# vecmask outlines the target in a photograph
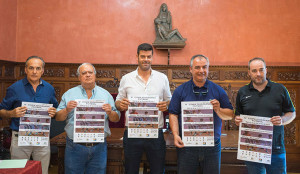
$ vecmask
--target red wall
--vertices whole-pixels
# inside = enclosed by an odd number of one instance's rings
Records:
[[[17,19],[17,0],[0,0],[0,59],[2,60],[17,61],[16,56],[16,39]]]
[[[277,65],[300,66],[298,58],[300,47],[300,0],[232,0],[228,1],[220,0],[125,0],[18,0],[17,4],[17,15],[15,20],[13,14],[8,17],[1,17],[0,27],[17,20],[16,37],[1,33],[1,37],[9,38],[9,53],[1,54],[0,59],[15,55],[15,60],[21,62],[31,55],[38,55],[44,57],[47,62],[78,63],[85,62],[109,64],[136,64],[135,54],[138,44],[145,42],[153,43],[155,39],[154,20],[158,14],[160,6],[163,2],[167,3],[173,18],[173,27],[178,29],[187,40],[185,49],[179,50],[171,50],[170,57],[170,64],[174,65],[187,64],[192,55],[201,53],[209,57],[212,65],[246,65],[249,59],[256,56],[264,57],[269,65]],[[167,52],[155,50],[154,64],[167,64]],[[13,52],[15,43],[17,49]],[[7,31],[11,28],[4,27]],[[6,4],[11,1],[5,0]]]

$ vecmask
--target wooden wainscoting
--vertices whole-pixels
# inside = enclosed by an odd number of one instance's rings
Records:
[[[233,105],[235,105],[235,99],[239,88],[250,82],[250,79],[247,74],[247,66],[210,66],[209,79],[223,87],[227,93]],[[76,74],[79,64],[46,63],[43,79],[47,81],[53,85],[55,89],[58,101],[60,101],[61,97],[65,91],[79,84]],[[268,69],[267,77],[273,81],[284,84],[289,91],[291,98],[297,110],[300,105],[299,99],[300,91],[300,67],[291,67],[269,66]],[[122,76],[136,69],[138,65],[111,65],[95,64],[97,75],[96,83],[100,86],[112,93],[117,93],[120,80]],[[299,132],[300,120],[299,111],[297,114],[296,119],[291,123],[285,127],[285,141],[287,152],[287,168],[289,172],[300,172],[300,143]],[[6,88],[16,81],[25,77],[24,66],[24,62],[17,62],[1,61],[0,59],[0,100],[2,100],[6,92]],[[169,80],[171,90],[173,91],[181,84],[189,80],[191,77],[189,70],[189,66],[185,65],[168,65],[153,65],[152,68],[166,74]],[[238,127],[231,121],[225,121],[223,125],[223,130],[229,131],[232,130],[238,130]],[[8,126],[8,120],[2,120],[1,125],[4,126]],[[229,167],[232,164],[228,164]]]

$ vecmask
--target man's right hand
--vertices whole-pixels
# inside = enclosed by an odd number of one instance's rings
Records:
[[[128,109],[129,104],[130,106],[130,101],[126,98],[122,98],[124,99],[120,100],[120,104],[119,104],[121,111],[127,111]]]
[[[66,110],[68,114],[70,112],[77,106],[77,102],[73,100],[74,101],[69,101],[67,104]]]
[[[240,116],[236,116],[235,119],[235,123],[238,127],[240,124],[243,120]]]
[[[184,146],[184,145],[183,141],[182,141],[180,136],[178,135],[174,135],[174,145],[179,148],[183,148]]]
[[[18,107],[14,109],[12,111],[8,111],[10,112],[10,117],[23,117],[25,115],[27,108],[26,106],[21,106],[23,107]]]

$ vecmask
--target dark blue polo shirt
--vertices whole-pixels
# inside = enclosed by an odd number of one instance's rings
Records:
[[[55,97],[55,91],[53,87],[47,82],[41,79],[41,83],[38,86],[35,93],[32,85],[28,82],[27,77],[23,79],[18,81],[13,84],[9,87],[7,89],[6,95],[0,105],[0,109],[11,110],[21,106],[23,101],[26,102],[35,102],[40,103],[53,104],[53,107],[57,108],[58,107],[58,103]],[[10,128],[15,131],[19,131],[19,118],[12,118]]]
[[[218,85],[208,80],[207,79],[204,85],[204,86],[200,88],[195,85],[193,81],[193,78],[189,81],[184,83],[175,89],[169,106],[169,113],[173,114],[178,115],[179,129],[180,136],[182,131],[181,129],[181,102],[184,101],[208,101],[214,99],[218,100],[220,103],[220,107],[223,108],[233,109],[233,108],[224,89],[222,88]],[[214,121],[214,136],[216,141],[220,138],[222,125],[222,121],[217,115],[214,111],[213,113]],[[200,94],[196,94],[193,92],[199,92]]]
[[[235,115],[241,115],[239,114],[258,116],[266,117],[281,116],[288,112],[294,112],[295,109],[291,100],[288,92],[286,88],[281,84],[273,82],[268,79],[268,83],[264,90],[260,92],[253,87],[253,83],[248,84],[241,88],[238,92],[236,102],[236,108]],[[285,153],[284,140],[284,126],[273,126],[273,140],[272,153]]]

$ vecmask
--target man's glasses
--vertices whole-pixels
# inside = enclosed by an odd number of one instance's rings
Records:
[[[195,91],[193,85],[192,87],[193,93],[196,95],[200,95],[201,93],[202,96],[206,96],[208,92],[208,86],[206,91],[198,92],[200,91]]]

